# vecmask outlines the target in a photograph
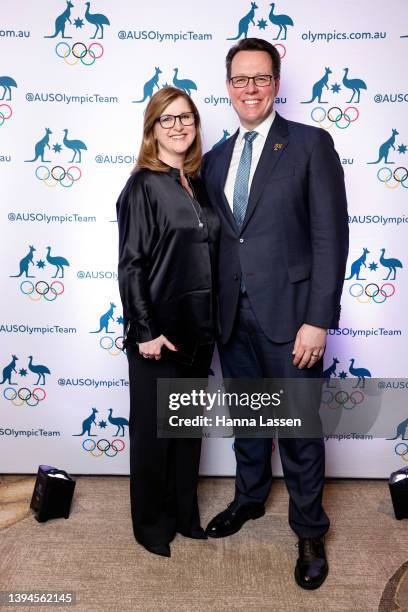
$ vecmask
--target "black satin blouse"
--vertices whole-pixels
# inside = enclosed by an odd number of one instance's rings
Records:
[[[132,343],[149,341],[163,334],[176,344],[193,340],[203,343],[213,342],[215,335],[215,314],[214,275],[217,268],[219,221],[209,202],[204,186],[200,180],[191,181],[195,196],[191,198],[180,183],[180,170],[170,167],[168,172],[157,172],[141,169],[132,174],[119,197],[117,204],[117,214],[119,233],[119,259],[118,270],[119,286],[125,322],[125,342]]]

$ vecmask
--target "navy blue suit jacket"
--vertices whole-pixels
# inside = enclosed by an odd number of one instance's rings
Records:
[[[340,302],[348,250],[348,221],[343,169],[331,137],[325,130],[286,120],[277,113],[269,132],[252,182],[246,214],[242,227],[238,228],[224,193],[224,189],[237,133],[203,157],[202,175],[210,198],[221,219],[221,236],[219,258],[218,280],[221,332],[221,342],[226,343],[230,337],[236,313],[242,277],[257,319],[263,331],[270,340],[277,342],[288,342],[294,339],[300,326],[305,323],[327,328],[337,328],[340,314]]]

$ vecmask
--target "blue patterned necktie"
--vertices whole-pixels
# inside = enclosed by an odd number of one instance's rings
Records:
[[[245,144],[241,156],[235,181],[233,197],[233,213],[239,229],[242,225],[244,220],[248,202],[248,192],[249,180],[252,156],[252,144],[258,133],[255,131],[249,131],[244,134]]]

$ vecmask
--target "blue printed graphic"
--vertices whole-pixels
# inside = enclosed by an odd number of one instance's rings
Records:
[[[71,9],[75,6],[69,0],[66,2],[67,6],[64,12],[56,17],[55,24],[55,29],[54,34],[43,37],[46,38],[56,38],[60,33],[62,38],[72,38],[72,36],[65,36],[65,29],[67,21],[72,25],[72,22],[70,18],[71,14]]]
[[[407,145],[401,142],[396,145],[396,137],[399,136],[399,130],[392,128],[390,137],[379,145],[377,160],[367,162],[367,164],[374,164],[374,165],[382,163],[387,164],[379,168],[376,174],[378,180],[385,185],[385,187],[392,190],[401,187],[407,189],[408,187],[408,168],[404,165],[399,165],[393,170],[387,166],[401,163],[391,159],[389,157],[395,153],[399,155],[397,156],[405,155],[408,149]]]
[[[33,364],[33,356],[28,356],[27,368],[20,368],[17,372],[16,362],[20,359],[13,354],[10,361],[2,368],[2,379],[0,385],[7,385],[2,392],[3,398],[10,402],[15,406],[23,406],[24,404],[31,407],[35,407],[46,398],[46,392],[44,388],[37,385],[46,385],[46,380],[45,376],[51,374],[50,370],[47,366],[37,363]],[[36,380],[32,384],[34,388],[31,389],[27,386],[18,386],[21,384],[12,380],[12,378],[15,375],[23,379],[29,376],[29,372],[35,375]]]
[[[101,315],[100,319],[99,320],[99,329],[94,331],[89,332],[92,333],[99,333],[103,331],[105,333],[114,333],[114,331],[113,330],[109,331],[109,322],[115,320],[113,314],[116,307],[116,305],[115,304],[111,302],[108,311]]]
[[[366,162],[369,164],[376,164],[382,161],[387,164],[392,164],[396,163],[387,159],[391,149],[396,150],[395,143],[396,136],[400,134],[396,129],[392,129],[392,133],[390,137],[386,141],[380,145],[378,155],[378,160],[371,162]]]
[[[133,101],[135,103],[143,103],[148,97],[149,99],[153,96],[154,88],[160,89],[159,83],[159,76],[162,72],[159,67],[155,67],[155,74],[144,84],[143,89],[143,95],[142,99]]]
[[[66,169],[59,160],[50,168],[45,165],[54,163],[49,157],[59,158],[65,151],[69,152],[69,158],[72,150],[73,154],[72,159],[69,159],[68,164],[80,164],[82,161],[82,151],[87,151],[87,146],[81,139],[68,139],[68,129],[62,130],[63,134],[62,144],[59,142],[55,142],[50,146],[50,137],[54,132],[49,128],[45,128],[45,133],[43,137],[34,144],[34,157],[24,161],[28,163],[33,163],[40,159],[41,165],[37,166],[34,173],[37,180],[41,180],[46,187],[53,187],[58,184],[62,187],[69,188],[82,177],[82,171],[78,165],[69,165]]]
[[[45,128],[45,134],[35,145],[35,149],[34,158],[29,160],[25,160],[25,162],[33,162],[37,161],[39,157],[43,163],[51,163],[51,160],[44,159],[45,150],[46,146],[50,150],[49,138],[52,132],[49,128]]]
[[[114,316],[114,313],[116,306],[112,301],[109,307],[99,318],[99,325],[98,329],[90,331],[90,333],[100,334],[99,333],[105,334],[99,338],[99,346],[110,355],[115,357],[123,353],[123,326],[124,320],[122,316]],[[113,326],[119,327],[120,331],[111,328]],[[115,338],[106,334],[115,334]]]
[[[351,90],[353,92],[351,98],[347,102],[348,104],[352,102],[355,95],[359,98],[354,102],[356,103],[360,102],[360,90],[362,89],[367,90],[367,85],[363,80],[354,78],[355,79],[348,79],[348,74],[349,68],[344,68],[343,84],[346,88]]]
[[[62,39],[70,39],[73,37],[66,34],[65,30],[68,26],[68,23],[75,28],[75,30],[84,28],[84,20],[89,23],[92,28],[93,34],[89,39],[95,39],[99,33],[98,39],[103,39],[104,35],[104,26],[110,25],[109,19],[104,14],[96,13],[91,13],[90,8],[90,2],[85,2],[86,9],[83,19],[79,17],[75,18],[73,23],[71,19],[71,11],[74,7],[73,3],[67,0],[65,9],[61,14],[56,17],[55,22],[54,33],[50,35],[44,36],[44,38],[57,38],[60,34]]]
[[[222,138],[215,143],[212,148],[213,149],[215,148],[227,140],[228,137],[229,139],[230,134],[227,130],[223,130],[223,134]]]
[[[188,79],[179,79],[178,76],[178,68],[174,68],[174,70],[173,85],[178,88],[181,89],[190,96],[191,96],[191,90],[197,90],[197,85],[192,80]]]
[[[103,39],[104,32],[103,31],[104,25],[110,25],[109,19],[105,15],[101,14],[90,14],[90,1],[85,3],[86,7],[85,19],[91,24],[96,26],[95,32],[93,36],[90,38],[95,39],[99,31],[100,33],[99,39]]]
[[[33,357],[29,355],[29,360],[28,367],[30,371],[37,375],[38,373],[38,378],[35,384],[37,384],[35,385],[41,384],[45,385],[46,382],[45,377],[46,373],[47,375],[51,374],[51,373],[48,367],[44,365],[40,365],[40,364],[35,365],[32,363]],[[42,383],[40,383],[40,380],[42,380]]]
[[[345,277],[346,281],[352,280],[356,281],[349,286],[349,294],[361,304],[381,304],[385,302],[396,294],[396,284],[392,282],[396,280],[397,268],[403,268],[402,262],[398,259],[385,257],[385,253],[386,249],[382,248],[378,259],[367,264],[367,256],[370,252],[365,246],[361,255],[356,260],[352,261],[349,275]],[[382,276],[385,274],[384,267],[387,271],[387,276]],[[364,278],[362,271],[364,268]]]
[[[64,267],[69,266],[69,262],[66,258],[59,256],[51,256],[51,247],[47,246],[47,254],[46,259],[50,265],[55,267],[56,271],[52,278],[57,278],[59,273],[61,273],[60,278],[64,278]]]
[[[279,40],[282,33],[282,40],[286,40],[287,34],[287,26],[294,26],[294,22],[288,15],[282,14],[274,14],[275,4],[271,2],[271,10],[269,15],[269,19],[272,24],[279,27],[278,35],[272,40]]]
[[[30,268],[33,273],[37,268],[40,272],[47,268],[55,268],[55,273],[50,277],[53,279],[64,278],[64,268],[70,265],[68,260],[64,257],[60,256],[51,255],[51,246],[46,246],[46,255],[44,259],[40,259],[34,262],[34,254],[37,250],[33,245],[29,245],[27,253],[19,260],[19,273],[10,276],[10,278],[17,278],[24,277],[20,284],[20,291],[32,301],[38,301],[43,299],[48,302],[55,301],[65,290],[64,284],[59,280],[54,280],[50,283],[43,279],[33,282],[27,279],[36,278],[36,274],[30,274]]]
[[[19,358],[15,355],[12,355],[12,361],[3,368],[3,378],[0,384],[8,383],[10,385],[15,385],[19,384],[11,381],[11,377],[13,372],[17,374],[16,366],[16,362]]]
[[[396,280],[396,268],[403,268],[401,261],[395,258],[384,258],[385,250],[383,247],[381,250],[381,255],[379,260],[380,264],[388,270],[388,275],[382,280],[388,280],[391,274],[394,274],[390,280]]]
[[[18,87],[16,81],[12,78],[8,76],[1,76],[0,79],[0,87],[3,87],[3,95],[0,99],[1,101],[5,99],[6,94],[8,94],[7,101],[11,101],[12,93],[11,89],[12,87],[16,88]]]
[[[68,134],[68,129],[63,130],[64,134],[63,143],[65,147],[74,151],[74,155],[72,159],[69,163],[73,163],[75,161],[75,157],[78,155],[79,159],[78,159],[77,163],[81,163],[81,150],[87,150],[85,143],[80,140],[68,140],[67,136]]]
[[[255,17],[255,10],[259,8],[255,2],[251,2],[251,8],[249,12],[245,16],[240,19],[238,26],[238,32],[236,36],[231,38],[227,38],[227,40],[238,40],[242,35],[247,38],[249,26],[251,22],[255,27],[254,15]]]
[[[74,7],[74,4],[68,0],[65,10],[55,18],[54,33],[50,35],[44,36],[44,38],[56,38],[60,36],[62,40],[55,45],[55,53],[60,58],[69,66],[82,65],[87,67],[91,66],[104,55],[104,48],[101,42],[92,42],[90,45],[80,40],[71,45],[65,41],[74,37],[71,34],[83,29],[86,23],[90,31],[89,39],[95,41],[96,38],[99,41],[104,38],[104,27],[110,25],[110,21],[104,14],[91,12],[91,6],[90,2],[85,2],[86,10],[82,17],[77,17],[72,20],[71,11]]]
[[[314,83],[312,90],[312,96],[310,100],[304,101],[300,103],[305,104],[314,102],[317,98],[318,103],[323,104],[327,104],[328,102],[321,99],[322,94],[324,88],[329,89],[328,85],[329,75],[333,72],[329,67],[325,67],[325,73],[318,81]]]
[[[365,379],[371,377],[371,373],[368,369],[361,367],[358,368],[354,367],[355,360],[353,357],[350,361],[349,372],[353,377],[357,377],[357,382],[354,388],[358,388],[361,382],[361,388],[365,388]]]
[[[332,69],[327,65],[324,70],[324,74],[312,84],[311,98],[300,102],[303,104],[309,104],[316,103],[320,105],[313,108],[310,114],[312,120],[322,128],[327,130],[331,129],[334,125],[339,129],[343,130],[348,128],[351,124],[357,121],[360,115],[360,111],[356,105],[360,102],[361,90],[367,90],[367,85],[362,79],[356,78],[348,79],[349,68],[342,69],[344,73],[341,80],[342,85],[339,84],[339,79],[332,83],[328,83],[333,73]],[[327,110],[322,106],[331,103],[325,98],[329,96],[335,96],[337,100],[343,96],[348,98],[343,104],[353,104],[342,109],[338,102]],[[350,100],[347,90],[351,90],[352,92]]]
[[[81,443],[82,449],[94,457],[99,457],[104,456],[110,458],[114,457],[125,449],[125,441],[122,439],[125,435],[125,427],[129,427],[129,423],[126,418],[118,416],[113,416],[113,409],[109,407],[107,420],[103,419],[97,422],[97,414],[100,412],[94,407],[91,408],[92,412],[82,421],[81,432],[73,434],[73,437],[80,437],[87,436]],[[114,439],[109,440],[106,438],[92,439],[98,437],[97,429],[105,431],[109,427],[108,422],[115,431],[109,436]]]
[[[408,440],[408,418],[406,418],[406,419],[399,423],[396,428],[395,435],[394,437],[386,439],[389,440],[395,440],[399,438],[403,440]]]

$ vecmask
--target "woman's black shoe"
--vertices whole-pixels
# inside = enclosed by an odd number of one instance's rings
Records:
[[[148,551],[154,554],[165,557],[171,557],[171,553],[170,546],[169,544],[164,544],[160,545],[144,545],[144,548]]]
[[[208,539],[208,538],[203,528],[202,527],[198,527],[188,531],[184,531],[178,530],[179,533],[185,537],[195,539],[203,539],[201,540]]]

